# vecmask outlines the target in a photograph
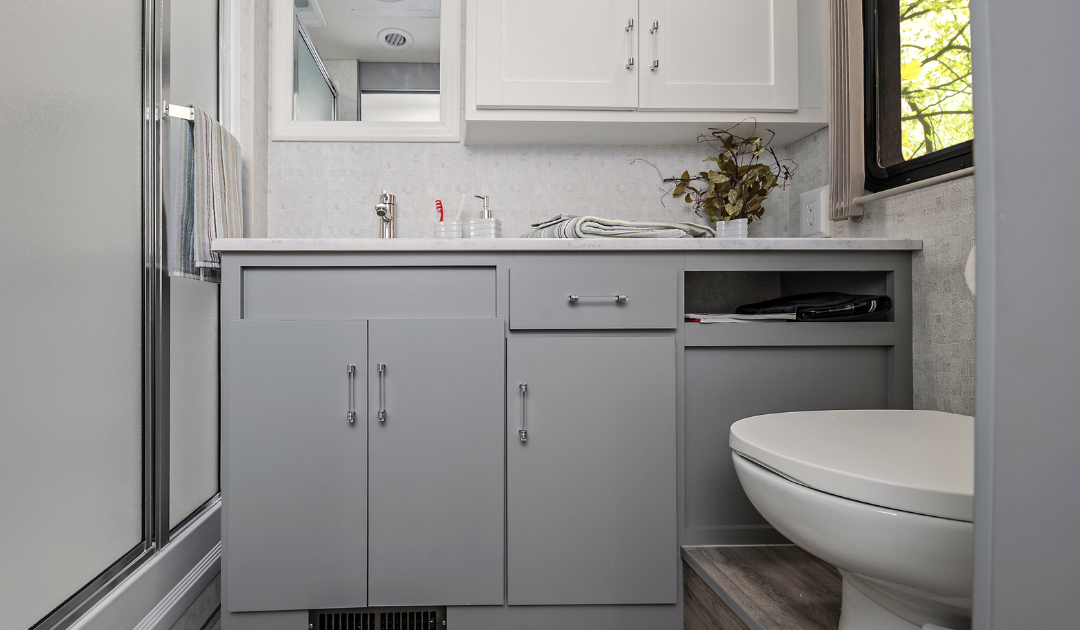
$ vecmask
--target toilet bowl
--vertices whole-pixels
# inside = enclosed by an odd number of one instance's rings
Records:
[[[926,626],[962,630],[970,628],[973,565],[973,418],[933,411],[869,410],[784,413],[746,418],[731,425],[730,442],[735,469],[748,498],[774,528],[808,552],[837,566],[843,578],[842,609],[839,630],[917,630]]]

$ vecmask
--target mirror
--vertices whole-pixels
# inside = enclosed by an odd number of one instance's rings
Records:
[[[293,120],[319,121],[438,122],[440,117],[440,0],[293,0],[295,10]]]
[[[272,139],[276,141],[306,141],[457,142],[460,136],[460,69],[462,18],[462,0],[272,0],[271,51]]]

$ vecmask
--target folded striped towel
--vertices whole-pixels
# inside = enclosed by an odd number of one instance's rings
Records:
[[[171,209],[168,233],[169,243],[168,261],[170,275],[214,282],[220,281],[220,258],[211,249],[211,241],[216,238],[236,238],[243,237],[240,146],[237,139],[201,108],[193,107],[196,113],[193,121],[182,121],[183,137],[175,182],[174,204]]]
[[[560,214],[548,220],[532,224],[533,230],[524,236],[528,238],[602,238],[606,237],[625,238],[707,238],[715,237],[715,231],[707,226],[693,223],[672,222],[631,221],[608,219],[592,216],[579,216]]]

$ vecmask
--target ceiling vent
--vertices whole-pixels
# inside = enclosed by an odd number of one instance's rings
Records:
[[[441,12],[441,0],[340,0],[342,8],[346,15],[353,16],[384,17],[439,17]]]
[[[379,32],[377,38],[380,45],[384,48],[392,50],[405,50],[411,48],[414,42],[412,35],[403,29],[395,28],[387,28]]]

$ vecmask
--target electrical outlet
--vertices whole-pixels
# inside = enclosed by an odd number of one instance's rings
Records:
[[[831,222],[828,217],[828,185],[820,188],[800,194],[799,219],[800,237],[831,237]]]

